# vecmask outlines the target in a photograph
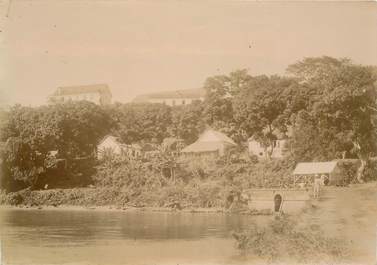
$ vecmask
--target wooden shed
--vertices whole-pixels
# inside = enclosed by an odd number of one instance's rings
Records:
[[[324,175],[328,177],[328,182],[324,183],[327,185],[343,185],[343,175],[341,170],[338,165],[337,161],[330,161],[328,162],[310,162],[298,163],[293,173],[294,181],[295,184],[300,181],[305,180],[313,183],[315,175],[323,176]]]

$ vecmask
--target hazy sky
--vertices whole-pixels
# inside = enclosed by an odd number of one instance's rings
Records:
[[[39,0],[11,0],[8,17],[4,17],[7,12],[3,7],[3,15],[1,48],[0,99],[12,104],[16,102],[33,105],[45,103],[47,96],[59,86],[80,85],[107,83],[111,88],[114,100],[123,102],[131,100],[140,93],[201,87],[206,77],[248,67],[251,74],[283,74],[287,65],[304,57],[327,55],[337,57],[348,57],[359,63],[377,65],[377,2],[275,2],[217,1],[125,1]]]

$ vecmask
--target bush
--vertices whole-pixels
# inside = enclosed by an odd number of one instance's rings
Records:
[[[345,257],[347,247],[342,241],[326,237],[319,230],[314,231],[309,226],[299,230],[296,224],[291,218],[284,217],[276,217],[265,227],[259,227],[254,223],[247,231],[237,233],[233,233],[236,243],[237,248],[245,252],[249,252],[271,262],[281,261],[298,262],[300,263],[309,261],[312,262],[331,262],[338,261]]]
[[[231,163],[225,159],[221,164],[216,159],[205,157],[177,158],[155,158],[145,161],[131,160],[126,157],[118,156],[106,158],[97,166],[97,173],[92,177],[95,185],[101,188],[112,188],[116,190],[121,190],[124,195],[121,200],[135,206],[165,206],[176,202],[185,207],[229,207],[232,202],[228,200],[230,194],[239,194],[245,189],[259,187],[273,187],[287,185],[291,181],[290,173],[293,168],[292,160],[278,160],[255,163],[251,163],[242,159]],[[163,174],[164,165],[174,165],[174,178],[168,174]]]

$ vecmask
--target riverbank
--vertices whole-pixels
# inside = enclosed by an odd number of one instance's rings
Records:
[[[109,211],[137,211],[160,212],[174,212],[197,213],[218,213],[222,214],[231,213],[235,213],[249,215],[270,215],[273,213],[268,210],[250,210],[247,206],[246,202],[234,202],[229,204],[228,207],[203,207],[184,201],[169,199],[162,203],[158,203],[158,201],[151,201],[145,200],[141,203],[140,201],[133,201],[125,200],[125,194],[116,189],[90,188],[75,188],[73,189],[60,189],[42,190],[34,191],[26,190],[10,193],[0,193],[0,207],[9,208],[43,210],[66,210]]]
[[[69,205],[49,206],[51,205],[40,206],[18,205],[19,206],[11,205],[0,205],[0,209],[9,209],[32,210],[37,210],[60,211],[91,211],[114,212],[129,212],[133,211],[146,212],[174,212],[197,213],[226,213],[228,212],[221,208],[205,208],[187,209],[177,210],[172,208],[164,207],[124,207],[122,208],[114,206],[94,206],[90,207]]]
[[[222,214],[229,214],[252,215],[272,215],[272,211],[261,211],[244,209],[240,211],[233,211],[228,209],[220,208],[190,208],[182,209],[178,210],[173,208],[167,207],[122,207],[122,208],[114,206],[94,206],[90,207],[80,206],[67,205],[51,206],[50,205],[40,206],[18,205],[19,206],[11,205],[0,205],[0,209],[9,209],[32,210],[37,210],[60,211],[89,211],[112,212],[135,212],[133,211],[142,212],[168,212],[172,213],[176,212],[187,213],[199,213]]]
[[[272,216],[251,217],[238,238],[237,243],[241,245],[240,250],[244,249],[245,255],[256,255],[263,260],[273,258],[279,261],[285,257],[289,261],[292,256],[283,256],[289,251],[293,251],[297,258],[301,257],[300,246],[306,249],[307,260],[311,261],[310,248],[322,258],[322,254],[329,259],[341,260],[341,263],[354,264],[372,264],[375,257],[375,221],[377,217],[377,211],[375,201],[377,190],[377,182],[352,185],[348,187],[325,187],[321,194],[321,198],[312,202],[311,205],[298,214],[290,218],[297,223],[293,230],[282,222],[278,222],[268,227],[268,221],[276,219]],[[190,222],[196,217],[205,216],[215,221],[236,217],[247,218],[249,216],[239,216],[239,214],[252,214],[245,212],[234,214],[228,209],[217,207],[206,208],[198,207],[188,207],[180,209],[169,207],[154,207],[150,206],[136,207],[129,205],[122,206],[118,205],[73,205],[61,204],[56,206],[50,205],[33,205],[21,204],[19,205],[2,205],[0,208],[16,209],[17,213],[26,215],[33,214],[40,216],[49,215],[50,210],[52,215],[64,214],[71,216],[69,211],[86,218],[104,212],[103,216],[107,216],[106,212],[113,212],[112,216],[124,218],[135,211],[135,216],[167,216]],[[51,193],[57,193],[57,191],[47,190],[34,192],[32,196],[46,196]],[[255,245],[252,240],[255,234],[262,235],[263,244]],[[257,230],[253,232],[253,220],[259,220],[263,217],[263,222],[257,224]],[[155,214],[151,212],[170,212],[167,214]],[[146,217],[145,222],[146,227],[151,224]],[[284,246],[292,246],[286,250]],[[16,196],[10,194],[6,196]],[[200,213],[191,215],[190,213]],[[275,253],[272,257],[270,253]],[[79,202],[76,198],[75,202]]]

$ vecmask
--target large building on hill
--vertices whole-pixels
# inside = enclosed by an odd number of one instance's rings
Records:
[[[94,85],[74,86],[58,87],[56,90],[49,98],[50,101],[55,103],[60,102],[75,101],[86,100],[94,103],[100,105],[104,105],[111,104],[112,95],[110,90],[107,84],[96,84]]]
[[[205,90],[201,88],[199,89],[190,89],[170,91],[166,91],[147,94],[140,95],[135,98],[132,102],[139,103],[160,103],[165,104],[170,106],[174,106],[185,105],[190,104],[195,101],[200,101],[204,100],[205,94]]]

